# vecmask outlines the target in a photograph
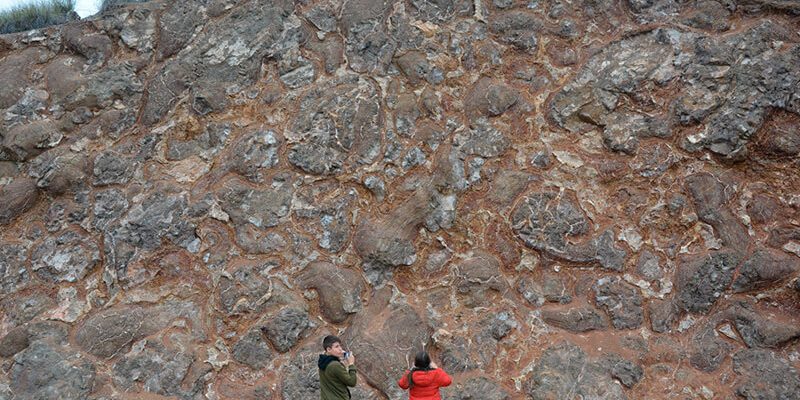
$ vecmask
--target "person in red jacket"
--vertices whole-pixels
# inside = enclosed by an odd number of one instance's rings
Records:
[[[424,351],[421,351],[416,354],[413,368],[405,372],[403,376],[398,382],[399,387],[405,390],[409,390],[409,400],[442,400],[438,388],[449,386],[452,382],[451,377],[443,370],[438,367],[435,362],[432,362],[428,354]]]

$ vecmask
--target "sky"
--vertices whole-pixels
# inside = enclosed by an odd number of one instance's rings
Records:
[[[102,0],[76,0],[75,11],[83,18],[96,13]],[[33,2],[37,0],[0,0],[0,11],[3,11],[12,8],[16,6]]]

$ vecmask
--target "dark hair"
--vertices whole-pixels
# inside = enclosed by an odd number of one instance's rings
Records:
[[[328,335],[323,339],[322,346],[323,344],[323,349],[326,351],[330,348],[336,343],[340,343],[341,345],[341,341],[339,337],[332,335]]]
[[[414,366],[409,372],[407,376],[409,383],[409,387],[413,387],[414,384],[413,379],[413,372],[418,371],[429,371],[433,369],[430,366],[431,361],[427,352],[421,351],[416,354],[414,361]]]

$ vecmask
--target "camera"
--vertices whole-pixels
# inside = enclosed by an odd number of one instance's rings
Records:
[[[351,353],[352,352],[346,351],[345,350],[343,357],[344,359],[348,359],[350,357]]]

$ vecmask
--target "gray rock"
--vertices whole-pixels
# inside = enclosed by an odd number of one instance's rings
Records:
[[[344,46],[343,39],[337,35],[327,35],[324,40],[319,41],[314,39],[309,40],[305,45],[310,50],[320,55],[323,61],[325,72],[332,74],[344,63]]]
[[[623,270],[628,253],[625,249],[618,246],[616,236],[611,229],[607,229],[589,242],[590,246],[586,249],[582,249],[578,253],[582,257],[588,256],[594,259],[603,267],[609,270],[619,271]]]
[[[515,47],[520,50],[532,53],[536,51],[538,44],[538,33],[543,27],[543,22],[539,17],[534,14],[523,11],[507,11],[493,15],[490,20],[489,27],[490,31],[496,35],[500,40]]]
[[[548,191],[530,193],[523,198],[512,211],[511,222],[513,231],[529,247],[572,262],[591,264],[596,263],[607,269],[621,271],[628,253],[618,246],[613,231],[607,229],[599,235],[582,243],[573,243],[579,238],[589,232],[590,226],[588,220],[572,196]]]
[[[653,299],[648,302],[648,310],[651,323],[651,329],[656,332],[661,333],[670,332],[677,322],[681,315],[681,311],[678,305],[670,299],[664,300]]]
[[[83,74],[83,68],[86,64],[86,59],[76,56],[71,56],[70,55],[57,57],[48,63],[43,72],[45,73],[45,85],[50,96],[50,100],[57,104],[63,105],[64,101],[68,96],[73,95],[82,86],[87,84],[87,79]],[[67,35],[75,35],[74,28],[66,28],[64,34],[66,35],[65,40],[75,40]],[[68,110],[77,110],[82,109],[81,107],[69,107]],[[108,56],[111,56],[110,48]]]
[[[386,71],[397,47],[396,40],[386,32],[386,27],[384,21],[390,8],[389,3],[384,1],[359,0],[349,2],[341,9],[339,18],[340,28],[346,39],[346,54],[350,67],[355,71],[360,73],[369,72],[381,75]]]
[[[464,0],[412,0],[411,3],[414,8],[411,14],[422,20],[441,23],[448,21],[459,12],[471,15],[471,11],[472,3]]]
[[[691,365],[700,370],[706,372],[712,372],[718,369],[724,360],[734,348],[732,344],[719,336],[713,325],[709,324],[701,328],[692,338],[689,359]]]
[[[779,251],[766,249],[758,249],[749,257],[743,262],[739,269],[739,273],[731,287],[733,292],[737,293],[760,289],[775,285],[782,281],[787,279],[800,269],[800,261],[798,258]]]
[[[668,61],[672,50],[662,37],[666,32],[656,30],[645,34],[633,36],[612,44],[590,59],[580,71],[575,79],[566,85],[563,90],[556,94],[550,104],[550,115],[559,125],[573,131],[579,131],[592,126],[605,126],[607,117],[614,112],[621,95],[634,93],[660,66]],[[592,82],[589,86],[585,82]]]
[[[716,177],[708,173],[697,173],[686,178],[686,186],[692,197],[698,218],[712,226],[719,236],[722,243],[738,254],[742,254],[744,248],[743,244],[747,243],[751,240],[744,227],[726,205],[725,187]]]
[[[176,301],[169,298],[160,304],[146,307],[121,305],[105,309],[93,315],[87,319],[79,326],[74,335],[75,341],[83,350],[101,358],[109,359],[126,352],[129,356],[142,350],[140,349],[128,352],[131,345],[166,328],[178,325],[185,327],[187,334],[192,334],[191,339],[201,342],[209,340],[202,322],[205,317],[204,312],[196,304],[186,301]],[[189,344],[184,342],[187,337],[183,334],[170,335],[171,344],[177,342],[185,348]],[[143,346],[143,341],[137,343]]]
[[[188,66],[175,63],[170,63],[159,72],[155,79],[151,80],[146,89],[148,94],[147,99],[142,109],[142,122],[147,126],[151,126],[157,123],[167,114],[177,101],[179,97],[184,95],[186,91],[195,77]]]
[[[707,312],[722,295],[731,283],[739,259],[733,252],[716,252],[705,256],[698,256],[684,259],[679,266],[676,276],[677,299],[684,310],[694,313]]]
[[[93,226],[97,229],[104,229],[110,222],[119,217],[128,209],[129,203],[125,195],[121,190],[112,188],[96,192],[94,201],[93,210],[94,215]]]
[[[492,3],[494,6],[502,9],[507,8],[513,5],[513,0],[493,0]]]
[[[318,186],[310,186],[300,189],[293,202],[295,209],[295,215],[303,219],[303,225],[305,230],[313,234],[316,238],[320,247],[334,253],[338,253],[345,249],[349,242],[354,207],[357,203],[357,192],[352,189],[345,190],[322,184]],[[329,195],[332,190],[337,195]]]
[[[777,310],[771,310],[763,312],[748,304],[744,303],[736,306],[731,310],[729,318],[735,327],[740,337],[748,347],[771,348],[782,348],[800,337],[800,328],[796,317],[784,313]]]
[[[279,63],[279,78],[289,89],[296,89],[308,85],[314,82],[317,74],[316,69],[313,63],[307,59],[299,55],[297,58],[286,58],[281,61],[290,60],[292,61],[285,64],[283,62]]]
[[[441,356],[442,368],[453,373],[458,373],[471,371],[479,367],[478,362],[472,358],[476,355],[469,352],[469,344],[466,338],[459,336],[440,341],[437,345],[441,347],[442,351]]]
[[[260,228],[274,227],[290,214],[292,195],[292,190],[286,182],[274,182],[271,188],[262,190],[249,185],[238,179],[227,180],[217,193],[222,209],[228,214],[235,225],[250,224]]]
[[[201,0],[193,4],[185,2],[174,2],[169,4],[167,9],[159,15],[158,24],[158,38],[157,57],[162,60],[172,56],[183,50],[196,33],[197,28],[203,24],[207,17],[203,5],[207,6],[211,2],[207,0]]]
[[[304,289],[314,288],[318,293],[321,313],[325,318],[334,323],[344,322],[349,316],[361,310],[362,306],[360,295],[364,286],[361,278],[356,272],[349,269],[339,268],[332,264],[325,262],[315,262],[308,265],[297,277],[298,285]]]
[[[319,349],[315,346],[313,349],[305,348],[297,352],[295,356],[287,363],[281,365],[281,370],[284,380],[281,386],[281,395],[283,399],[315,399],[320,396],[320,392],[319,370],[316,362],[309,362],[309,360],[316,360],[319,354]]]
[[[634,113],[628,113],[618,112],[610,115],[599,122],[603,125],[602,136],[604,145],[611,151],[632,155],[636,153],[640,138],[653,137],[669,137],[669,126],[665,122],[653,117]]]
[[[42,50],[37,47],[30,47],[20,52],[11,53],[0,61],[0,109],[5,109],[11,106],[19,100],[23,93],[25,88],[29,86],[30,82],[30,73],[33,65],[39,57]]]
[[[137,167],[135,161],[128,157],[113,151],[108,151],[99,155],[95,158],[93,167],[94,179],[93,183],[98,186],[118,184],[125,184],[129,182],[133,175]]]
[[[426,162],[426,158],[425,154],[422,150],[417,147],[412,147],[406,154],[401,161],[401,165],[403,169],[408,170],[417,166],[422,165]]]
[[[408,79],[411,84],[415,85],[423,81],[433,84],[437,84],[442,80],[438,78],[442,72],[428,61],[424,54],[418,51],[412,50],[396,58],[396,63],[398,67]]]
[[[113,51],[113,45],[112,41],[108,36],[98,33],[85,34],[77,25],[73,25],[65,26],[62,32],[63,38],[65,43],[70,49],[86,58],[87,63],[98,67],[106,63],[112,57]]]
[[[267,254],[283,250],[287,244],[286,240],[281,234],[274,232],[266,232],[250,224],[236,226],[236,244],[249,254]]]
[[[330,4],[323,4],[325,3],[315,5],[304,14],[307,20],[313,24],[318,29],[323,32],[333,32],[336,28],[336,12]]]
[[[98,313],[86,320],[76,333],[77,342],[86,352],[102,358],[110,358],[123,351],[132,343],[150,332],[146,329],[144,310],[138,307],[128,307],[126,308],[110,309]]]
[[[604,365],[610,372],[611,376],[615,379],[619,380],[625,387],[630,388],[640,381],[644,376],[644,371],[642,367],[629,360],[627,360],[616,354],[611,353],[606,355],[601,359],[600,363]]]
[[[178,396],[182,398],[190,398],[186,392],[181,386],[189,373],[189,369],[194,359],[191,353],[168,348],[158,341],[148,339],[137,343],[128,354],[121,357],[113,366],[113,376],[115,384],[125,391],[130,392],[138,392],[141,384],[141,391],[170,396]]]
[[[313,87],[300,101],[300,110],[289,131],[284,134],[294,144],[290,144],[287,158],[290,163],[308,173],[320,175],[334,175],[349,169],[355,166],[372,162],[379,154],[382,135],[381,128],[383,118],[375,86],[357,77],[348,76],[345,81],[333,85],[325,84]]]
[[[480,118],[475,121],[467,132],[456,136],[457,143],[460,145],[460,150],[469,155],[477,155],[486,158],[493,158],[501,155],[510,148],[511,143],[505,135],[494,127],[486,118]]]
[[[86,76],[86,84],[81,86],[65,97],[64,104],[68,110],[84,107],[91,109],[108,107],[118,100],[132,105],[137,104],[142,95],[143,85],[136,74],[134,66],[129,63],[123,63],[116,65],[110,66],[95,74]]]
[[[660,266],[661,261],[659,256],[650,252],[649,250],[643,250],[640,255],[636,265],[637,273],[644,278],[651,281],[657,280],[662,278],[664,273]]]
[[[35,292],[30,294],[24,295],[8,296],[0,302],[8,317],[13,324],[20,325],[29,322],[44,312],[57,306],[56,300],[47,295]]]
[[[487,306],[494,303],[500,293],[504,293],[508,287],[500,268],[501,262],[492,254],[482,250],[476,250],[473,256],[460,262],[452,267],[455,278],[453,284],[460,301],[467,307]]]
[[[479,342],[484,342],[488,340],[498,341],[498,342],[505,338],[515,329],[519,327],[519,322],[515,319],[514,314],[508,311],[500,311],[483,319],[479,324],[484,327],[482,332],[478,334]]]
[[[52,148],[59,144],[63,138],[63,134],[51,120],[42,120],[32,122],[28,124],[13,126],[2,138],[2,145],[0,145],[0,154],[5,154],[9,155],[11,160],[18,161],[26,161],[35,157],[48,149]]]
[[[514,89],[500,82],[487,78],[482,78],[470,89],[465,99],[465,109],[469,112],[474,112],[493,117],[501,115],[511,108],[519,100],[519,93]]]
[[[0,187],[0,225],[7,225],[14,221],[15,219],[35,206],[39,199],[39,192],[34,180],[25,178],[17,178],[12,181]]]
[[[91,272],[100,260],[100,249],[96,242],[85,234],[72,230],[67,230],[47,238],[32,251],[31,258],[32,269],[41,278],[51,282],[78,282]]]
[[[440,389],[444,398],[459,400],[507,400],[511,399],[509,392],[499,384],[484,376],[473,377],[461,382],[457,382],[451,387]]]
[[[660,143],[650,146],[640,147],[635,158],[629,165],[642,177],[651,178],[662,176],[679,161],[679,157],[675,153],[667,144]]]
[[[179,60],[170,61],[155,75],[146,88],[148,95],[142,110],[142,123],[146,126],[152,126],[168,113],[174,105],[195,82],[201,82],[207,85],[223,84],[227,87],[234,83],[243,86],[253,83],[258,78],[262,60],[266,57],[280,52],[279,46],[297,46],[296,42],[290,43],[280,40],[286,29],[285,23],[293,7],[292,2],[280,0],[261,7],[236,7],[210,24],[201,32],[190,39],[191,47]],[[199,20],[183,23],[183,17],[179,17],[182,33],[178,36],[172,48],[179,47],[194,28],[189,28]],[[165,49],[165,55],[171,51],[169,44]],[[168,16],[165,21],[175,20]],[[174,10],[179,14],[182,10]]]
[[[378,202],[382,202],[384,198],[386,189],[384,181],[379,177],[374,175],[370,175],[365,177],[363,181],[365,187],[371,191],[375,197]]]
[[[741,53],[743,49],[747,49],[748,59],[746,63],[740,58],[730,61],[729,76],[736,78],[737,85],[732,85],[730,90],[722,95],[726,101],[707,118],[707,128],[703,139],[699,144],[714,153],[731,160],[737,160],[747,153],[747,144],[764,122],[767,115],[772,108],[787,109],[786,99],[795,91],[796,83],[800,78],[800,73],[791,67],[800,61],[800,54],[797,50],[798,46],[794,45],[792,50],[775,52],[766,44],[772,40],[780,40],[786,36],[782,27],[770,22],[764,22],[733,37],[726,37],[719,42],[714,44],[720,53],[728,52],[730,56]],[[700,79],[699,86],[714,78],[709,76]],[[701,57],[700,62],[712,62],[717,60],[705,61]]]
[[[15,293],[26,285],[30,280],[30,276],[28,271],[24,264],[27,258],[27,250],[23,245],[12,243],[5,243],[0,249],[0,299],[9,294]]]
[[[518,280],[516,290],[529,304],[536,306],[542,306],[547,302],[551,302],[565,304],[572,301],[572,297],[563,281],[555,276],[547,275],[538,280],[529,277],[525,277]]]
[[[232,158],[230,161],[232,169],[250,180],[254,182],[262,182],[266,179],[265,174],[277,164],[279,160],[279,153],[282,147],[282,138],[275,132],[271,130],[261,129],[247,133],[237,140],[233,147]]]
[[[729,20],[731,13],[724,5],[717,1],[703,0],[695,4],[692,11],[684,20],[685,24],[698,28],[711,31],[727,31],[730,27],[730,22]]]
[[[643,300],[638,289],[626,283],[618,277],[606,277],[597,281],[593,288],[597,305],[602,307],[610,317],[612,325],[617,329],[634,329],[639,327],[642,323],[644,319],[642,306]]]
[[[198,156],[206,160],[212,160],[224,147],[231,132],[231,126],[227,123],[210,123],[205,127],[201,133],[191,136],[185,140],[181,140],[175,136],[187,134],[184,132],[178,132],[168,140],[167,158],[171,160],[182,160],[194,156]]]
[[[306,331],[312,325],[308,315],[307,311],[296,308],[285,308],[275,315],[260,322],[262,331],[275,349],[282,353],[289,351],[303,336]]]
[[[127,281],[127,265],[143,251],[151,251],[162,246],[162,239],[167,239],[174,244],[190,251],[195,250],[199,243],[195,230],[195,225],[187,219],[186,214],[188,210],[186,194],[172,194],[168,189],[155,192],[140,203],[133,206],[124,218],[119,219],[105,230],[104,244],[105,279],[108,285],[118,281]]]
[[[757,156],[771,160],[780,160],[795,157],[800,153],[800,133],[797,128],[800,123],[800,116],[796,113],[781,111],[771,113],[770,117],[756,134],[757,140],[751,146]]]
[[[192,90],[191,96],[192,100],[191,107],[194,112],[201,116],[205,116],[211,113],[220,112],[226,109],[228,105],[228,98],[222,85],[213,83],[198,83]]]
[[[800,390],[800,380],[798,371],[788,362],[772,351],[750,349],[738,352],[733,357],[733,368],[736,373],[742,376],[744,382],[735,388],[737,395],[749,400],[786,399],[796,399]]]
[[[267,271],[278,266],[277,262],[272,261],[261,264],[249,263],[235,269],[220,278],[217,296],[222,310],[229,316],[254,312],[264,312],[274,301],[281,302],[287,298],[286,289],[281,285],[276,285],[262,275],[262,271]],[[264,302],[260,300],[270,294],[271,290],[275,292],[269,296],[270,301]]]
[[[11,330],[4,336],[0,340],[0,357],[8,358],[13,356],[29,346],[30,342],[28,329],[25,327],[18,327]]]
[[[232,356],[237,361],[246,365],[256,370],[260,370],[268,367],[273,357],[273,353],[260,330],[256,329],[250,329],[233,347]]]
[[[77,400],[87,398],[92,389],[95,377],[95,369],[90,360],[86,359],[78,352],[42,341],[37,341],[20,353],[16,355],[10,372],[11,380],[11,390],[14,395],[14,399],[26,400],[43,399],[62,399]]]
[[[30,343],[41,342],[46,342],[50,344],[66,346],[69,342],[69,332],[70,326],[64,322],[56,321],[46,321],[39,321],[28,324],[26,329]]]
[[[37,179],[37,187],[42,189],[55,196],[63,194],[69,191],[74,191],[84,183],[85,179],[88,175],[88,161],[86,156],[82,154],[76,154],[64,148],[57,148],[42,154],[30,161],[29,175]]]
[[[594,308],[586,307],[574,307],[567,309],[547,309],[542,311],[542,319],[548,324],[573,332],[579,333],[594,330],[605,330],[608,326],[608,322]]]
[[[602,363],[591,361],[579,347],[567,342],[563,343],[547,348],[536,364],[530,377],[523,385],[525,392],[535,400],[540,400],[556,398],[562,399],[578,396],[585,398],[622,399],[627,399],[622,387],[611,379]]]

